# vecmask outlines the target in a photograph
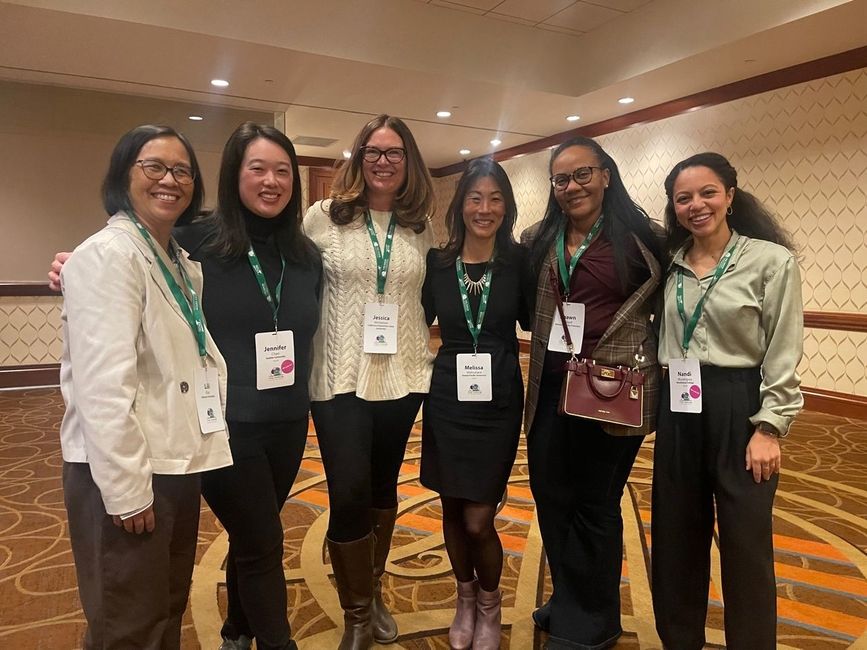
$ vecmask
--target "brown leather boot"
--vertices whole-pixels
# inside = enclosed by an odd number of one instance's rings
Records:
[[[477,596],[476,619],[472,646],[473,650],[496,650],[500,649],[501,627],[501,593],[499,589],[488,591],[479,588]]]
[[[382,600],[382,590],[381,579],[384,573],[397,513],[397,507],[389,509],[371,509],[371,520],[374,539],[373,554],[373,592],[371,608],[371,626],[374,640],[378,643],[387,644],[395,640],[399,634],[396,622]]]
[[[340,543],[327,539],[332,568],[336,581],[340,604],[344,612],[345,629],[338,650],[368,650],[373,642],[370,617],[372,596],[372,567],[373,535],[369,534],[360,539],[344,543]]]
[[[449,630],[448,638],[451,650],[467,650],[472,647],[476,617],[477,594],[478,583],[474,580],[469,582],[457,582],[457,600],[455,616]]]

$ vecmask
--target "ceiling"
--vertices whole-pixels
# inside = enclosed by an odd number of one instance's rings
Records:
[[[0,2],[0,80],[67,87],[147,98],[147,108],[166,100],[179,128],[201,139],[225,139],[226,120],[241,115],[281,115],[287,135],[334,139],[328,147],[298,146],[301,155],[338,159],[364,122],[381,111],[407,119],[430,168],[442,167],[469,157],[511,147],[766,72],[867,45],[867,0],[250,0],[15,0]],[[212,78],[226,78],[231,84],[222,90],[209,85]],[[206,119],[192,123],[183,116],[186,108]],[[632,105],[620,105],[617,100],[627,95],[636,98]],[[451,118],[437,119],[437,110],[450,110]],[[566,115],[580,115],[580,122],[566,122]]]

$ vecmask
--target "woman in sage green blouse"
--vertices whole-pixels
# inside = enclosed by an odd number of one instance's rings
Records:
[[[776,594],[772,532],[772,508],[781,462],[780,438],[786,435],[803,402],[796,369],[802,355],[803,315],[799,269],[790,238],[755,197],[738,187],[736,169],[720,154],[702,152],[677,164],[665,181],[668,246],[673,258],[665,287],[659,358],[669,369],[663,385],[655,450],[652,513],[652,562],[653,598],[658,632],[668,650],[699,649],[704,646],[711,545],[715,513],[719,533],[726,644],[729,649],[770,650],[776,647]]]

